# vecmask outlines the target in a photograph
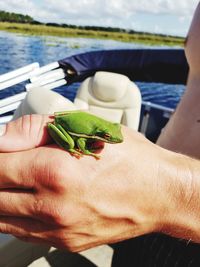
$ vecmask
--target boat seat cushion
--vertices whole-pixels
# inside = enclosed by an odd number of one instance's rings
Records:
[[[141,106],[141,95],[139,90],[136,84],[123,75],[109,72],[98,71],[93,77],[87,78],[81,85],[78,90],[74,102],[78,109],[87,110],[97,115],[115,122],[121,123],[127,126],[136,130],[138,129]]]
[[[47,89],[44,89],[39,87],[37,88],[31,89],[27,94],[25,98],[16,110],[14,114],[13,119],[16,119],[21,116],[27,114],[52,114],[57,111],[73,110],[77,109],[73,102],[72,102],[66,98],[55,92]]]
[[[120,109],[109,109],[102,107],[101,107],[90,105],[88,110],[92,113],[105,119],[113,122],[119,123],[122,119],[123,111]]]
[[[105,102],[113,102],[118,101],[124,97],[129,80],[126,76],[118,74],[105,72],[97,72],[93,78],[92,76],[90,90],[91,95],[98,100]]]

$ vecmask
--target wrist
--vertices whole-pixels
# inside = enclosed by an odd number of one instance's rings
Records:
[[[168,185],[166,185],[167,193],[167,204],[165,216],[163,216],[160,225],[161,226],[160,231],[166,234],[179,238],[183,239],[192,240],[198,242],[200,241],[200,220],[198,204],[199,198],[199,191],[200,185],[196,179],[197,171],[199,167],[199,162],[188,157],[183,155],[178,154],[173,152],[167,151],[166,154],[166,159],[168,163],[168,169],[165,175],[167,175],[166,182],[167,180]]]
[[[177,213],[177,209],[181,211],[183,198],[187,202],[189,191],[185,189],[190,187],[189,180],[185,179],[186,173],[183,159],[185,157],[176,153],[164,149],[150,142],[142,136],[138,135],[133,138],[139,144],[138,151],[135,142],[133,147],[129,144],[129,150],[130,154],[127,154],[127,158],[125,161],[128,167],[126,169],[126,175],[129,168],[131,175],[127,175],[122,179],[125,190],[125,194],[120,199],[120,203],[126,208],[128,221],[133,223],[133,228],[135,232],[135,225],[139,225],[142,232],[142,234],[153,232],[171,233],[171,228],[175,227]],[[135,157],[130,157],[130,155],[138,155]],[[123,207],[118,210],[125,210]],[[122,187],[120,185],[120,192]]]

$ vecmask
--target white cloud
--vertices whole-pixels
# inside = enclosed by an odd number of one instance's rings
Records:
[[[27,14],[40,21],[47,22],[68,23],[82,25],[96,25],[129,28],[137,25],[137,21],[135,19],[135,15],[141,14],[152,15],[156,16],[161,14],[166,15],[174,15],[180,23],[184,21],[190,21],[193,13],[197,5],[199,0],[142,0],[138,1],[134,0],[64,0],[8,0],[4,1],[0,0],[0,10],[5,10]]]
[[[140,0],[139,2],[134,1],[130,1],[130,8],[129,10],[141,11],[151,13],[152,13],[175,14],[181,16],[185,15],[190,16],[198,2],[198,0],[175,0],[177,1],[171,0],[153,0],[149,1],[145,0]],[[128,8],[128,2],[125,2],[127,6]]]
[[[26,11],[26,12],[30,11],[33,7],[34,5],[32,1],[24,0],[17,0],[19,1],[13,0],[9,0],[7,1],[0,1],[0,10],[3,10],[16,12],[21,10],[21,12]]]

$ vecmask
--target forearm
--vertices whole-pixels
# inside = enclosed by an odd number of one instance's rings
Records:
[[[159,138],[157,143],[161,146],[171,150],[180,152],[200,159],[200,137],[199,139],[200,123],[199,121],[200,117],[200,107],[199,103],[200,97],[200,51],[199,47],[200,41],[200,33],[199,29],[200,21],[200,4],[198,4],[186,39],[185,46],[185,53],[187,60],[190,69],[185,93],[180,102],[177,108],[175,113],[170,120],[168,124],[162,132]]]
[[[157,142],[157,144],[161,146],[170,150],[179,152],[193,157],[200,158],[200,140],[199,136],[200,128],[200,107],[199,103],[200,99],[200,79],[194,75],[190,75],[188,82],[187,88],[184,95],[181,100],[175,112],[166,126],[163,130]]]
[[[180,238],[185,238],[185,239],[200,243],[200,207],[199,203],[200,199],[200,161],[193,159],[200,159],[200,140],[199,136],[200,128],[200,107],[199,103],[200,97],[200,78],[199,74],[192,71],[189,76],[187,87],[185,92],[175,112],[162,132],[157,141],[158,145],[169,150],[184,154],[193,157],[191,158],[178,154],[169,151],[170,155],[170,161],[167,158],[166,163],[171,161],[169,168],[172,172],[166,175],[171,176],[172,185],[170,197],[171,201],[168,218],[169,220],[163,224],[162,232]]]
[[[164,150],[165,166],[163,174],[165,180],[168,181],[166,197],[168,200],[168,208],[166,214],[163,218],[163,225],[161,222],[161,232],[165,233],[178,238],[190,240],[200,243],[200,204],[199,206],[200,198],[200,161],[193,159],[183,155],[168,151]]]

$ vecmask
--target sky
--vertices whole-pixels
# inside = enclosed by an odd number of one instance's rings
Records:
[[[132,30],[181,36],[186,36],[192,19],[192,16],[199,1],[200,0],[0,0],[0,10],[25,14],[29,15],[36,20],[43,22],[52,22],[79,25],[103,26],[118,27]]]

